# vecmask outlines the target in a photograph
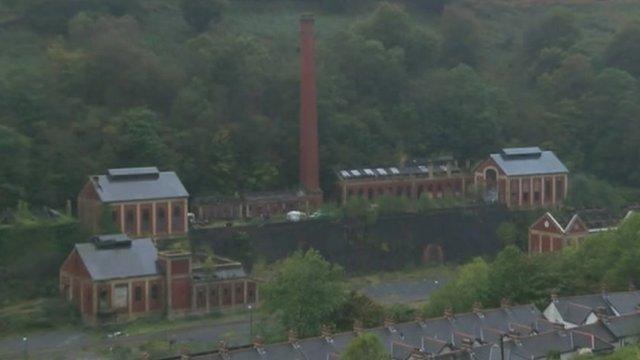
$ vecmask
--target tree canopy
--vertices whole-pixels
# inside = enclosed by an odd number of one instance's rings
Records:
[[[636,54],[638,25],[632,22],[618,25],[618,15],[640,13],[640,5],[632,3],[596,11],[607,4],[550,10],[542,5],[512,9],[498,3],[475,6],[456,1],[299,0],[294,8],[279,0],[250,2],[213,0],[105,0],[26,0],[4,2],[0,7],[4,17],[0,39],[0,147],[9,146],[16,154],[0,165],[0,206],[14,206],[20,198],[34,205],[59,207],[75,197],[89,173],[102,173],[107,167],[153,165],[176,171],[193,195],[298,187],[297,173],[299,84],[297,15],[302,11],[316,13],[321,183],[328,197],[333,195],[336,167],[402,164],[404,160],[451,153],[461,160],[479,160],[503,146],[536,145],[555,151],[574,173],[580,172],[617,185],[640,186],[640,169],[635,165],[640,152],[640,105]]]
[[[282,324],[285,328],[294,330],[301,336],[311,336],[317,334],[327,318],[345,302],[345,287],[343,270],[339,266],[330,264],[316,250],[309,250],[305,252],[298,251],[279,263],[274,278],[262,288],[262,297],[264,309],[270,312],[277,313]]]
[[[351,341],[342,354],[341,359],[348,360],[386,360],[390,358],[384,347],[378,337],[371,333],[363,333]]]

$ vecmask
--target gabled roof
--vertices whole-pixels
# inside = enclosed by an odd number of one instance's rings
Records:
[[[490,157],[501,169],[507,176],[539,175],[544,174],[561,174],[569,172],[565,165],[560,161],[552,151],[543,151],[536,147],[530,147],[526,148],[505,148],[499,153],[491,154]]]
[[[623,315],[634,314],[640,311],[640,291],[629,291],[627,292],[613,292],[607,294],[607,300],[614,309],[619,315]]]
[[[552,302],[561,316],[563,320],[576,325],[582,325],[586,320],[590,314],[600,312],[606,315],[612,316],[615,315],[604,294],[590,294],[588,295],[583,295],[567,297],[562,297],[557,299]]]
[[[75,245],[75,249],[78,253],[90,275],[93,280],[105,280],[121,278],[152,276],[159,274],[156,266],[157,252],[156,248],[151,239],[145,239],[131,240],[129,246],[100,248],[93,243],[81,243]]]
[[[101,201],[105,203],[146,200],[185,198],[189,195],[176,173],[171,171],[161,172],[155,167],[148,167],[144,168],[131,168],[109,169],[106,175],[96,175],[90,176],[90,180]]]

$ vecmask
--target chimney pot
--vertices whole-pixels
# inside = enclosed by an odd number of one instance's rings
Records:
[[[448,319],[452,319],[453,317],[453,310],[451,306],[447,306],[444,311],[444,317]]]
[[[502,298],[501,301],[501,307],[503,308],[507,308],[511,306],[510,301],[508,298]]]
[[[364,327],[362,321],[358,320],[355,320],[353,326],[353,332],[357,335],[359,335],[363,333],[364,331]]]

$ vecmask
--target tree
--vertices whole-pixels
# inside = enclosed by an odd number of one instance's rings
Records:
[[[448,151],[460,159],[481,158],[500,146],[498,139],[504,138],[504,123],[508,114],[508,105],[502,92],[482,77],[472,68],[464,64],[448,70],[440,70],[420,80],[416,90],[417,96],[415,100],[418,112],[425,119],[415,131],[421,131],[424,137],[430,140],[430,149],[437,149],[441,151]]]
[[[386,360],[391,358],[385,350],[379,338],[375,334],[369,333],[364,333],[352,340],[347,347],[341,357],[341,359],[346,360]]]
[[[388,50],[398,49],[403,51],[403,61],[408,72],[418,72],[434,65],[437,58],[438,44],[438,40],[435,35],[420,28],[412,21],[409,15],[403,8],[398,5],[387,3],[381,3],[369,18],[357,24],[354,29],[357,34],[361,35],[367,39],[379,41]]]
[[[489,287],[490,283],[489,277],[490,267],[488,263],[481,258],[475,258],[470,262],[460,267],[458,274],[455,278],[430,296],[428,301],[424,308],[424,312],[427,317],[441,316],[447,307],[451,307],[456,311],[466,311],[470,310],[475,302],[487,305],[490,305]]]
[[[581,31],[576,22],[575,16],[570,12],[561,10],[557,10],[547,16],[527,29],[524,34],[523,46],[528,55],[535,57],[542,49],[555,47],[562,49],[567,49],[578,41],[581,36]]]
[[[105,129],[105,134],[109,140],[107,144],[115,157],[112,161],[117,163],[121,166],[159,166],[171,164],[173,159],[172,153],[159,134],[159,128],[157,114],[145,107],[127,109],[111,120],[113,124]]]
[[[311,336],[317,333],[330,314],[341,306],[345,299],[345,291],[344,274],[342,268],[328,262],[315,250],[308,250],[307,252],[297,251],[277,265],[275,277],[262,288],[263,307],[266,311],[277,313],[281,322],[285,328],[295,330],[301,337]]]
[[[24,194],[25,188],[24,189],[25,182],[29,173],[29,153],[31,144],[28,138],[9,127],[0,125],[0,209],[15,205]]]
[[[443,17],[443,37],[441,55],[443,63],[451,67],[456,66],[462,63],[473,67],[479,64],[481,60],[482,40],[482,32],[476,20],[471,13],[458,10],[446,10]]]
[[[228,4],[227,0],[181,0],[181,7],[185,21],[191,25],[196,31],[201,32],[208,26],[211,21],[220,21],[223,12]]]
[[[640,23],[636,22],[628,25],[617,32],[607,47],[604,53],[604,61],[608,66],[624,70],[636,77],[640,76]]]
[[[498,238],[503,246],[515,245],[518,235],[518,230],[515,224],[508,222],[502,222],[498,227],[496,231]]]

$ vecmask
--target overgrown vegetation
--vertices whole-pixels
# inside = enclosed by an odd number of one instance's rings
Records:
[[[431,296],[424,310],[425,315],[432,317],[441,315],[446,307],[451,306],[456,312],[469,311],[476,301],[487,307],[497,307],[503,298],[519,304],[534,303],[540,307],[547,306],[552,291],[564,295],[600,292],[603,286],[612,291],[625,291],[630,284],[637,284],[640,280],[640,215],[636,214],[623,222],[617,230],[588,237],[581,246],[567,248],[560,253],[529,256],[514,246],[507,246],[492,262],[478,258],[460,268],[457,277]]]
[[[334,167],[373,164],[394,164],[408,158],[450,153],[462,159],[478,160],[501,146],[537,144],[556,151],[572,170],[587,173],[617,184],[640,186],[640,175],[637,165],[640,132],[638,94],[640,25],[632,21],[640,12],[640,4],[589,2],[555,8],[545,4],[459,0],[442,1],[310,0],[229,1],[219,0],[28,0],[3,2],[0,6],[0,93],[0,207],[13,206],[21,199],[58,208],[76,195],[87,174],[103,172],[106,167],[150,165],[177,170],[192,194],[221,193],[297,186],[297,123],[298,113],[297,16],[305,11],[317,13],[319,102],[323,188],[331,194]]]
[[[8,305],[17,300],[29,299],[54,296],[58,294],[58,273],[60,265],[69,253],[75,243],[86,241],[88,236],[72,218],[62,215],[51,218],[31,211],[26,203],[21,203],[16,210],[11,212],[13,218],[10,225],[0,225],[0,306]]]

